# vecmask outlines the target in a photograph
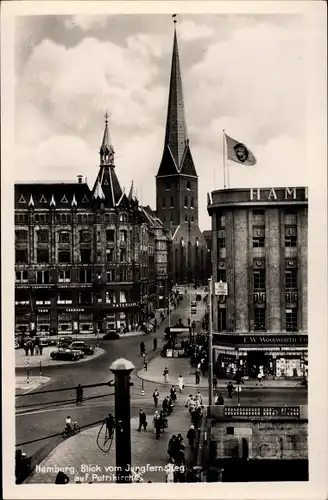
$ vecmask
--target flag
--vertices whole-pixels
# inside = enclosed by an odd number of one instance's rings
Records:
[[[242,143],[230,137],[224,133],[226,139],[227,151],[227,159],[243,165],[252,166],[256,164],[256,159],[253,153]]]

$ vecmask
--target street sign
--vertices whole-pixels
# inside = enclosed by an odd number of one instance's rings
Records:
[[[227,296],[228,294],[228,286],[227,282],[223,282],[222,281],[218,282],[215,282],[214,285],[214,291],[216,296]]]
[[[169,332],[172,333],[179,333],[188,332],[190,331],[190,327],[169,327]]]

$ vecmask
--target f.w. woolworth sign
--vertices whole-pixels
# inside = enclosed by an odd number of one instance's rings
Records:
[[[286,335],[264,334],[265,335],[243,334],[239,335],[235,334],[225,334],[215,333],[213,336],[213,344],[216,345],[228,344],[233,345],[251,344],[258,345],[278,345],[307,346],[308,342],[308,335]]]

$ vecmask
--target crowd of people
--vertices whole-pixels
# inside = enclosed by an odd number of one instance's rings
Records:
[[[43,351],[43,346],[41,342],[39,337],[29,339],[25,340],[23,347],[24,347],[25,353],[27,357],[29,354],[33,357],[34,353],[37,355],[42,355]]]

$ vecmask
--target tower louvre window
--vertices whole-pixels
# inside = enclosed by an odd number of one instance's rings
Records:
[[[191,190],[191,185],[190,181],[187,181],[187,190]]]
[[[190,207],[193,208],[194,208],[194,199],[195,198],[191,197],[190,202]]]

